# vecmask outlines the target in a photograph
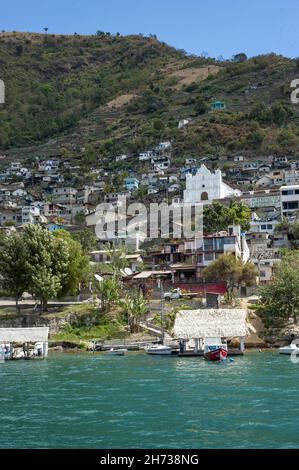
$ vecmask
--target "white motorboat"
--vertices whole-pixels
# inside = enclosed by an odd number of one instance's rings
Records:
[[[117,349],[111,348],[110,350],[106,351],[107,356],[108,355],[119,356],[124,356],[124,355],[127,351],[127,349]]]
[[[293,343],[292,343],[288,346],[287,346],[279,348],[279,353],[282,354],[291,355],[295,355],[299,354],[299,344]]]
[[[151,345],[145,348],[145,352],[148,354],[155,355],[169,355],[173,352],[172,351],[171,347],[165,345],[157,344],[159,345],[154,344],[156,345]]]

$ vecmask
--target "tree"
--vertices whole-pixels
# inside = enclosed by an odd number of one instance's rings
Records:
[[[236,62],[245,62],[247,59],[247,55],[244,53],[238,53],[233,56],[233,61]]]
[[[248,134],[246,140],[248,145],[256,149],[260,147],[263,141],[264,137],[263,133],[261,131],[257,130],[255,131],[253,131]]]
[[[147,313],[148,309],[146,301],[143,295],[140,291],[135,291],[126,296],[120,300],[120,305],[125,316],[131,333],[135,333],[138,329],[138,325],[141,318]]]
[[[8,294],[13,296],[15,300],[17,312],[20,313],[19,301],[25,291],[29,288],[30,280],[28,271],[25,269],[27,258],[27,250],[22,238],[16,234],[9,236],[1,237],[0,242],[0,265],[1,285],[4,290],[8,292]]]
[[[59,247],[62,241],[66,244],[65,247],[68,253],[68,261],[66,269],[66,276],[62,279],[61,284],[61,293],[64,294],[68,293],[75,295],[78,291],[80,282],[88,280],[90,272],[90,267],[89,258],[83,249],[81,243],[73,239],[71,235],[67,232],[63,230],[59,230],[54,232],[55,243],[57,243]]]
[[[96,290],[100,293],[101,297],[102,307],[104,311],[106,311],[110,309],[112,303],[114,303],[119,300],[119,294],[120,286],[116,278],[112,277],[106,277],[102,281],[97,283],[96,286]]]
[[[23,51],[23,46],[20,44],[19,43],[16,47],[16,55],[18,56],[22,55]]]
[[[94,148],[91,144],[87,144],[85,150],[85,157],[84,162],[89,165],[97,162],[97,158],[96,153]]]
[[[243,231],[248,231],[250,228],[250,222],[251,210],[241,202],[239,202],[232,200],[229,207],[224,206],[224,205],[218,202],[213,202],[212,204],[204,206],[203,215],[204,232],[209,233],[227,230],[229,224],[240,225]]]
[[[111,247],[107,247],[106,250],[105,250],[110,259],[111,265],[114,275],[114,276],[118,277],[121,275],[120,270],[122,270],[128,266],[127,254],[128,252],[127,247],[124,245],[120,245],[116,246],[114,243]]]
[[[201,96],[197,97],[194,106],[194,108],[197,114],[200,115],[204,114],[207,112],[208,108],[206,101],[201,97],[199,97]]]
[[[283,105],[279,103],[275,103],[271,108],[272,115],[272,119],[274,123],[280,126],[284,124],[286,122],[288,115],[288,113],[286,109]]]
[[[203,270],[203,277],[206,282],[225,282],[227,287],[228,295],[228,299],[232,299],[233,288],[242,285],[250,286],[255,284],[258,272],[255,266],[251,263],[244,264],[241,259],[235,257],[235,255],[226,253],[221,255]]]
[[[69,265],[70,255],[67,242],[61,239],[59,240],[41,226],[29,225],[26,226],[22,237],[27,253],[24,269],[29,273],[30,279],[29,291],[40,300],[41,312],[47,307],[47,303],[50,298],[55,297],[60,292],[67,281],[67,277],[69,273]]]
[[[163,131],[165,127],[164,122],[160,119],[155,119],[153,122],[153,126],[154,130],[159,132],[162,133],[162,131]]]
[[[245,205],[241,202],[238,202],[234,200],[232,200],[226,212],[227,214],[227,221],[228,225],[232,224],[236,225],[240,225],[242,230],[247,232],[250,228],[250,222],[251,212],[250,208]]]
[[[87,228],[84,228],[84,229],[73,234],[73,239],[79,242],[86,253],[90,252],[90,251],[95,249],[97,246],[97,240],[96,236],[94,232]]]
[[[297,324],[297,320],[299,311],[299,251],[297,250],[285,252],[280,262],[276,268],[272,284],[260,287],[260,303],[257,307],[257,311],[267,323],[277,325],[283,324],[287,322],[291,319]]]

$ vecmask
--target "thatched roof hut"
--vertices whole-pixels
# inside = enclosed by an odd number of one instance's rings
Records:
[[[181,310],[177,313],[174,325],[174,337],[188,340],[198,338],[243,337],[247,335],[246,318],[246,309],[222,309]]]

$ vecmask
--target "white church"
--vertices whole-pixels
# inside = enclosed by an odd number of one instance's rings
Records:
[[[189,174],[186,175],[186,188],[184,191],[184,203],[205,203],[211,202],[216,199],[222,199],[228,197],[241,196],[241,191],[234,189],[222,181],[222,172],[218,169],[214,172],[210,171],[203,163],[195,175]]]

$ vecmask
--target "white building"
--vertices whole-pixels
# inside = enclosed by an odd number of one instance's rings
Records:
[[[180,129],[184,127],[190,123],[191,119],[189,118],[187,119],[181,119],[178,124],[178,129]]]
[[[184,191],[184,203],[193,203],[205,201],[212,201],[216,199],[222,199],[226,197],[241,196],[241,191],[232,188],[222,181],[222,172],[218,169],[214,172],[211,171],[203,164],[194,176],[191,174],[186,174],[186,188]]]
[[[125,160],[128,158],[127,155],[123,154],[124,155],[119,155],[115,157],[115,161],[117,162]]]
[[[281,210],[282,216],[288,217],[294,215],[299,209],[299,184],[295,185],[281,186],[280,190]]]
[[[39,222],[40,213],[40,209],[38,207],[32,206],[23,206],[22,209],[22,223],[23,225],[28,224],[33,224],[37,222]]]
[[[147,151],[139,153],[139,161],[145,161],[149,160],[157,155],[151,150],[149,151]]]
[[[53,200],[55,203],[66,204],[72,204],[76,202],[76,198],[77,190],[71,187],[56,187],[54,188],[53,189],[52,196]]]
[[[160,142],[156,148],[157,151],[162,151],[169,150],[171,147],[171,143],[170,141],[166,141],[164,142]]]
[[[21,163],[18,161],[13,161],[12,163],[11,161],[10,167],[10,171],[12,172],[16,172],[20,170],[21,168]]]
[[[256,219],[251,220],[250,225],[250,231],[259,233],[263,233],[274,234],[275,228],[279,223],[279,220],[275,219],[271,220],[264,220],[256,218]]]

